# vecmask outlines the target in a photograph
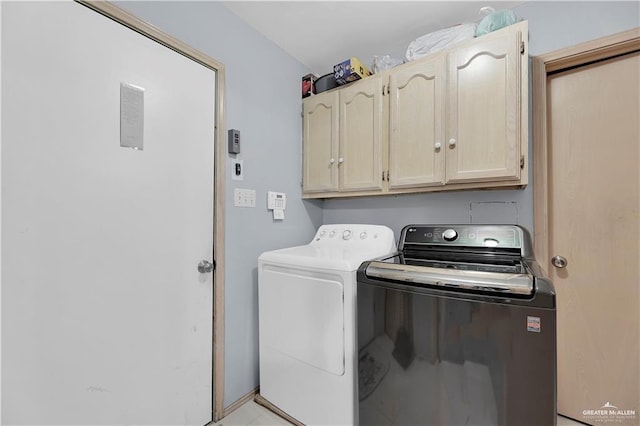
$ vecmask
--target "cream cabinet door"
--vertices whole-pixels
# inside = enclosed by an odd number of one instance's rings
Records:
[[[445,72],[443,55],[438,55],[432,59],[420,61],[411,65],[407,65],[390,74],[390,101],[389,182],[389,189],[444,185],[444,159],[445,145],[444,106]]]
[[[449,108],[446,155],[447,183],[516,180],[520,178],[520,163],[523,116],[521,112],[521,102],[526,104],[527,100],[522,98],[522,84],[527,85],[527,57],[523,41],[527,33],[527,22],[522,22],[479,38],[451,51],[449,55],[449,69],[448,96]]]
[[[383,129],[383,79],[373,76],[339,90],[340,96],[340,118],[339,126],[340,144],[338,161],[339,179],[339,191],[351,191],[382,190],[382,151]]]
[[[334,92],[316,95],[304,100],[303,106],[303,193],[338,191],[338,161],[337,157],[338,149],[338,93]]]

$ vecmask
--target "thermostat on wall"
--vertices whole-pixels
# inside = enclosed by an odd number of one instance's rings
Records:
[[[236,129],[229,129],[228,132],[228,152],[231,154],[240,154],[240,131]]]

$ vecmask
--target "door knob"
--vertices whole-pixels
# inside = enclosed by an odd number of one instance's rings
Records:
[[[566,258],[562,256],[556,255],[551,260],[552,264],[557,268],[564,268],[566,267],[568,263]]]
[[[436,142],[434,145],[435,149],[437,150],[441,148],[441,144],[440,142]]]
[[[457,143],[456,139],[452,138],[449,141],[449,146],[451,147],[455,147],[456,143]]]
[[[203,260],[199,262],[198,267],[198,272],[203,273],[209,273],[213,271],[215,267],[215,264],[210,262],[206,260]]]

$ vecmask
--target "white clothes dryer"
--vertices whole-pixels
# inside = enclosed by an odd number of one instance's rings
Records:
[[[387,227],[374,225],[343,225],[321,225],[310,244],[262,253],[258,261],[259,300],[260,394],[264,399],[300,422],[309,425],[355,425],[358,404],[356,393],[357,380],[356,313],[356,270],[365,261],[397,252],[393,231]]]

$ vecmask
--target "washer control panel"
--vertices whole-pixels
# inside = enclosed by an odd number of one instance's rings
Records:
[[[517,226],[509,225],[444,225],[440,226],[422,225],[411,225],[404,228],[401,235],[400,250],[406,244],[429,245],[447,245],[477,247],[489,247],[520,248],[523,246],[524,240],[522,229]]]

